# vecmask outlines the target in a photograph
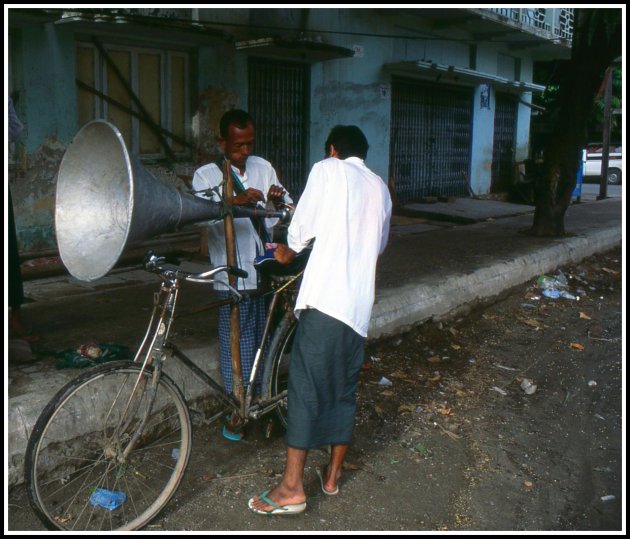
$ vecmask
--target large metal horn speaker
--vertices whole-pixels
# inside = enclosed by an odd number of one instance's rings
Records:
[[[180,225],[211,219],[221,218],[223,214],[221,205],[184,193],[160,181],[129,156],[122,135],[116,127],[104,120],[96,120],[85,125],[77,134],[64,155],[59,168],[56,194],[55,229],[61,259],[71,275],[81,280],[92,281],[103,277],[116,263],[126,247],[155,235],[171,231]]]

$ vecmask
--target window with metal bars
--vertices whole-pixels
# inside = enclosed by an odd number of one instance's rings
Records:
[[[248,111],[254,119],[256,126],[256,144],[254,153],[271,162],[275,169],[279,179],[292,196],[293,200],[297,200],[305,185],[308,172],[307,168],[308,116],[309,107],[310,65],[256,58],[250,58],[248,69]]]

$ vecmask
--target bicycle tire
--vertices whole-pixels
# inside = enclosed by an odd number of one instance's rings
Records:
[[[148,385],[153,375],[153,367],[147,367],[140,378],[141,366],[132,362],[118,361],[93,368],[66,384],[46,406],[36,423],[28,442],[25,458],[25,478],[29,500],[36,514],[48,529],[77,530],[132,530],[142,528],[164,508],[178,487],[186,468],[191,449],[192,430],[188,408],[180,390],[168,376],[161,372],[156,391],[156,396],[140,436],[126,459],[119,459],[119,448],[124,447],[141,421],[149,399]],[[121,434],[115,441],[113,433],[118,427]],[[138,379],[138,386],[131,401],[132,389]],[[125,501],[110,499],[124,496]],[[104,494],[106,501],[97,499]]]
[[[291,349],[297,325],[297,320],[292,316],[284,316],[280,321],[272,336],[269,347],[268,358],[265,370],[266,374],[263,387],[266,387],[266,397],[271,400],[288,388],[288,370],[290,365]],[[287,410],[286,399],[275,410],[281,424],[285,429],[287,426]]]

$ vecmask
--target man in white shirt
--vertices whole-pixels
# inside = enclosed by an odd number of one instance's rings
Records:
[[[250,499],[248,508],[259,514],[294,514],[303,511],[306,506],[303,484],[304,467],[309,449],[331,444],[330,462],[318,470],[321,488],[325,495],[337,495],[342,465],[351,440],[355,419],[355,392],[364,355],[364,345],[374,300],[376,263],[387,243],[392,204],[386,183],[363,164],[369,147],[365,136],[357,126],[335,126],[325,144],[327,159],[315,164],[296,209],[288,233],[288,246],[279,245],[274,256],[279,262],[288,263],[314,239],[314,244],[303,278],[295,307],[299,322],[293,345],[289,373],[287,446],[287,461],[282,481],[274,488]]]
[[[221,119],[219,142],[226,159],[230,160],[235,187],[232,196],[232,205],[253,207],[267,203],[276,204],[291,200],[278,180],[273,166],[267,161],[251,154],[255,141],[255,129],[253,119],[247,112],[236,109],[225,113]],[[237,266],[248,273],[248,277],[237,280],[238,290],[255,290],[258,285],[256,272],[253,266],[254,257],[265,252],[264,242],[272,240],[272,229],[278,219],[261,219],[239,218],[234,220]],[[244,384],[248,383],[256,351],[263,334],[266,312],[265,298],[260,297],[245,300],[239,304],[241,329],[241,360]],[[207,164],[198,169],[193,176],[192,185],[198,196],[220,202],[222,194],[223,174],[222,159],[216,163]],[[230,340],[229,304],[219,308],[219,326],[220,366],[226,392],[231,393],[233,389]],[[208,245],[210,260],[214,266],[226,265],[226,252],[224,223],[221,219],[208,225]],[[224,436],[234,440],[240,439],[242,434],[228,427],[224,429]],[[215,288],[219,297],[227,298],[226,286],[216,283]],[[263,377],[259,371],[258,385]]]

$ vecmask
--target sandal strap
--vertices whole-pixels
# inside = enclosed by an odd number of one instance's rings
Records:
[[[284,509],[278,505],[266,496],[270,491],[271,490],[266,490],[258,496],[259,498],[260,499],[275,509]]]

